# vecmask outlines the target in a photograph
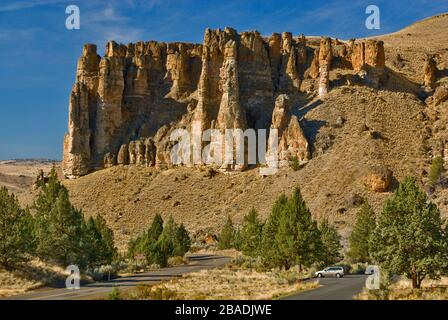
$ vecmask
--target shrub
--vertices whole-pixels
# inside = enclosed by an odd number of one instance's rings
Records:
[[[295,171],[298,171],[300,168],[300,163],[297,156],[293,156],[289,158],[291,168]]]
[[[437,156],[432,161],[432,162],[428,178],[429,178],[429,181],[432,186],[436,185],[439,181],[444,169],[443,166],[444,162],[442,158],[443,157]]]
[[[107,297],[107,300],[122,300],[121,292],[120,291],[118,287],[114,287],[112,291],[112,292],[109,293]]]

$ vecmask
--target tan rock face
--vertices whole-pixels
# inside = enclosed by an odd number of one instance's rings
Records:
[[[379,41],[370,39],[360,43],[353,43],[352,48],[351,60],[353,69],[358,72],[364,74],[365,82],[373,87],[378,88],[384,78],[385,72],[385,54],[383,41]]]
[[[382,41],[372,40],[368,40],[364,42],[353,43],[352,47],[352,51],[351,60],[354,71],[360,71],[363,67],[368,66],[372,67],[385,68],[385,59],[384,44]]]
[[[296,155],[301,161],[308,158],[306,139],[301,129],[298,119],[290,114],[285,116],[286,124],[275,120],[282,104],[287,105],[286,98],[281,98],[275,105],[275,97],[286,94],[294,101],[299,101],[304,93],[319,94],[322,98],[327,95],[332,64],[336,63],[338,68],[350,68],[351,64],[354,70],[368,72],[366,79],[375,85],[384,70],[384,50],[382,42],[372,40],[346,43],[324,37],[320,43],[286,32],[264,38],[256,31],[238,33],[232,27],[222,30],[205,30],[203,44],[179,43],[161,43],[154,41],[132,43],[125,46],[112,41],[107,44],[104,57],[98,57],[96,46],[92,44],[85,45],[78,63],[75,83],[70,97],[68,131],[64,140],[64,157],[62,165],[66,177],[75,178],[116,163],[121,165],[134,164],[154,166],[162,168],[171,166],[170,151],[175,143],[169,140],[170,133],[175,129],[191,130],[194,122],[200,134],[208,129],[215,128],[224,131],[228,129],[269,129],[272,124],[285,132],[281,137],[284,159]],[[202,147],[206,146],[206,142],[200,142]]]
[[[430,89],[434,89],[436,81],[437,73],[438,71],[436,61],[435,61],[433,56],[431,55],[427,55],[425,60],[424,67],[424,86]]]
[[[104,168],[108,168],[113,166],[117,164],[117,162],[116,155],[112,153],[106,153],[106,155],[104,157]]]
[[[222,91],[223,93],[219,110],[216,127],[223,132],[228,129],[240,128],[244,130],[247,126],[246,122],[245,113],[240,103],[239,83],[237,65],[237,50],[236,41],[231,40],[225,44],[224,59],[224,63],[221,69],[221,79]]]
[[[318,92],[320,98],[324,98],[328,92],[329,88],[329,76],[332,58],[332,43],[330,38],[323,38],[320,43],[319,56],[319,81]]]
[[[304,133],[296,116],[291,114],[290,105],[290,99],[287,95],[283,94],[278,96],[275,102],[275,106],[273,111],[271,129],[277,129],[279,141],[278,148],[278,158],[280,167],[289,165],[289,162],[292,157],[296,157],[299,162],[303,163],[309,160],[309,155],[308,142]],[[267,153],[268,158],[273,151],[272,149],[268,149]]]
[[[448,87],[442,86],[438,87],[437,87],[434,93],[433,98],[433,102],[435,106],[439,105],[439,104],[444,102],[444,101],[448,100]]]
[[[128,148],[129,148],[127,144],[123,144],[120,148],[117,157],[117,163],[121,165],[125,165],[129,164],[129,155]]]
[[[392,172],[388,169],[382,166],[379,166],[372,169],[370,173],[366,175],[363,179],[364,184],[374,192],[386,192],[389,187],[391,183],[392,179]]]

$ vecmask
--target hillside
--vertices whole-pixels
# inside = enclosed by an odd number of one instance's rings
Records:
[[[353,73],[338,67],[332,68],[329,75],[330,90],[324,100],[312,93],[304,93],[295,101],[292,112],[298,116],[311,148],[311,159],[298,170],[283,168],[274,176],[261,177],[255,168],[238,173],[220,173],[211,176],[208,168],[190,168],[182,167],[165,170],[139,165],[118,165],[91,173],[73,180],[64,180],[74,205],[81,208],[86,215],[102,214],[114,231],[117,243],[122,250],[128,241],[146,228],[155,214],[160,212],[165,219],[171,214],[178,221],[184,223],[190,231],[208,230],[217,234],[228,214],[238,223],[242,221],[242,217],[253,207],[257,209],[263,218],[267,216],[274,201],[282,193],[289,194],[296,185],[301,188],[304,197],[312,213],[319,218],[327,218],[334,223],[346,240],[362,197],[367,198],[376,211],[380,210],[382,203],[394,190],[398,181],[407,175],[415,175],[423,187],[431,192],[431,197],[439,206],[444,216],[448,216],[448,191],[441,186],[431,191],[427,184],[427,177],[432,157],[444,153],[443,147],[447,137],[448,101],[435,106],[422,92],[424,58],[426,54],[434,54],[439,71],[438,85],[448,83],[448,32],[439,32],[448,28],[448,15],[440,15],[416,23],[398,32],[376,38],[384,41],[386,59],[387,79],[379,89],[347,81]],[[379,168],[392,172],[391,185],[383,192],[375,192],[364,183],[366,177]]]

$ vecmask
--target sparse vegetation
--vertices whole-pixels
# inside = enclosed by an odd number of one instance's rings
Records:
[[[130,299],[155,299],[162,300],[185,299],[189,300],[224,299],[270,299],[291,293],[311,289],[318,287],[318,283],[313,281],[309,282],[301,282],[302,274],[297,270],[269,272],[258,272],[252,269],[232,269],[227,268],[221,269],[205,270],[185,275],[182,278],[151,286],[139,286],[135,292],[130,295]]]

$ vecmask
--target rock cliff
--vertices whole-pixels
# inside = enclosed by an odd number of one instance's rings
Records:
[[[203,44],[180,43],[140,42],[123,45],[112,41],[107,44],[104,57],[99,56],[95,45],[86,43],[78,63],[76,79],[70,98],[68,131],[64,140],[63,171],[66,177],[75,178],[99,169],[116,165],[127,164],[164,167],[171,167],[170,151],[174,144],[169,138],[174,129],[191,129],[194,122],[200,135],[208,129],[217,129],[224,133],[226,129],[279,129],[280,161],[287,162],[289,157],[297,156],[300,161],[307,161],[310,156],[308,141],[304,133],[296,102],[306,96],[311,97],[318,96],[323,99],[331,88],[330,73],[333,67],[341,67],[355,74],[363,71],[366,84],[379,87],[385,71],[385,62],[383,42],[374,40],[342,42],[334,38],[308,39],[303,36],[293,36],[290,32],[263,37],[256,31],[238,33],[235,29],[227,28],[223,30],[206,29]],[[224,170],[240,170],[244,167],[226,166]],[[425,83],[430,84],[431,80],[429,75]],[[428,74],[433,70],[428,66]]]

